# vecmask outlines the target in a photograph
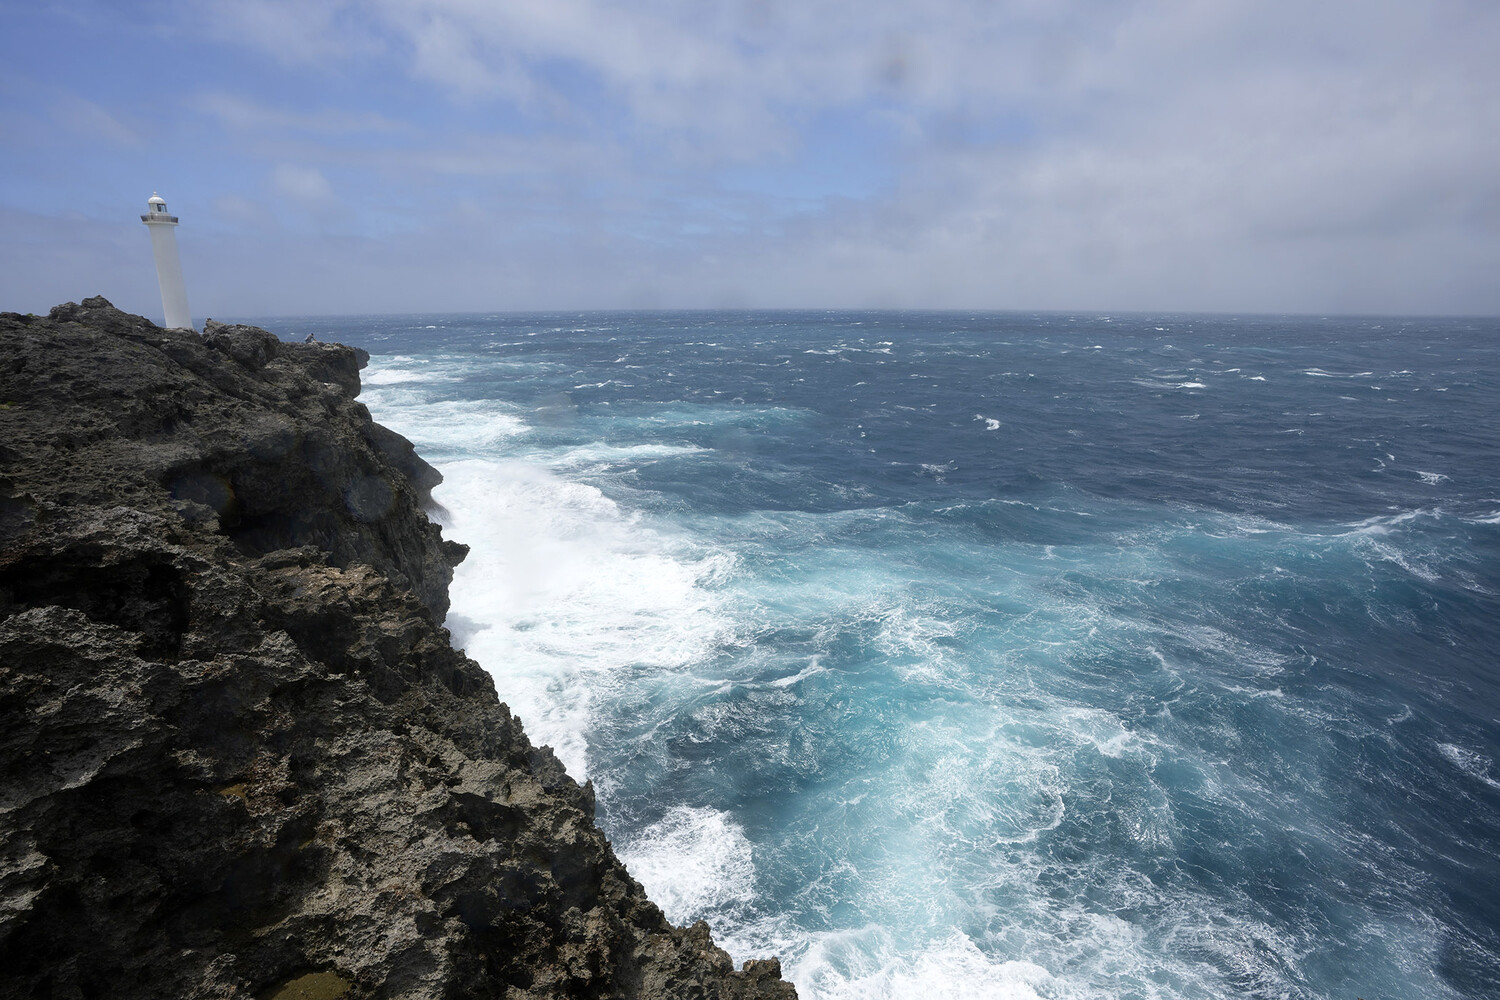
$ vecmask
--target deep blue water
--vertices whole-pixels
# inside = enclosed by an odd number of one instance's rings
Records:
[[[442,470],[445,533],[474,547],[456,580],[449,626],[540,741],[599,789],[601,821],[633,872],[678,922],[706,917],[737,960],[777,952],[805,997],[1492,997],[1500,995],[1500,583],[1500,321],[913,313],[780,312],[389,317],[260,321],[290,340],[311,332],[371,350],[363,400]]]

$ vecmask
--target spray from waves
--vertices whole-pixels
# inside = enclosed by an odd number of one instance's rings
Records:
[[[554,450],[548,457],[548,468],[563,470],[605,470],[614,466],[630,466],[637,463],[703,454],[707,449],[690,445],[644,444],[621,446],[592,442],[586,445],[577,446],[560,451]]]
[[[1038,965],[1019,960],[997,962],[986,956],[970,937],[960,931],[930,944],[913,956],[880,927],[865,927],[858,930],[820,936],[801,964],[799,982],[807,993],[829,1000],[901,1000],[905,998],[938,998],[952,1000],[1067,1000],[1086,996]]]
[[[471,545],[470,555],[456,568],[447,623],[456,644],[494,675],[505,699],[524,720],[534,742],[551,745],[570,773],[581,782],[588,774],[588,737],[595,704],[610,699],[629,671],[674,671],[706,657],[733,629],[718,607],[717,587],[734,569],[731,554],[647,524],[643,514],[627,511],[589,483],[557,474],[686,454],[700,450],[686,445],[611,446],[600,442],[558,446],[539,443],[523,408],[491,399],[435,399],[431,389],[451,380],[466,362],[451,358],[443,365],[425,365],[400,357],[375,360],[366,398],[385,424],[413,441],[421,453],[438,462],[445,481],[432,492],[446,535]]]
[[[730,917],[755,895],[755,867],[751,846],[742,829],[723,811],[702,807],[675,806],[660,820],[616,846],[620,858],[672,921],[685,925],[704,918],[718,924],[721,917]]]
[[[514,408],[484,400],[431,401],[419,382],[412,378],[386,383],[373,383],[376,387],[363,392],[367,405],[379,411],[384,425],[410,439],[427,459],[438,463],[475,453],[494,452],[523,437],[531,430],[522,414]],[[383,368],[366,378],[372,380],[384,373]]]
[[[1489,758],[1478,752],[1447,743],[1439,743],[1438,748],[1444,757],[1465,774],[1494,789],[1500,789],[1500,782],[1491,776],[1492,762]]]
[[[404,383],[427,383],[432,381],[431,376],[424,372],[418,371],[408,371],[390,368],[370,373],[362,377],[362,382],[365,387],[398,385]]]
[[[580,781],[588,774],[588,735],[593,703],[610,695],[621,679],[612,675],[627,668],[672,671],[706,657],[732,628],[720,612],[712,587],[732,569],[732,556],[664,536],[604,496],[596,487],[565,479],[529,463],[470,460],[444,465],[445,482],[433,493],[445,510],[445,528],[471,545],[471,555],[457,568],[448,623],[457,643],[500,680],[507,701],[525,720],[534,741],[552,745],[571,774]]]

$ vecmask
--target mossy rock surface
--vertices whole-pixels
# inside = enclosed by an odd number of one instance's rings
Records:
[[[263,995],[266,1000],[335,1000],[349,992],[352,985],[335,971],[321,971],[299,976]]]

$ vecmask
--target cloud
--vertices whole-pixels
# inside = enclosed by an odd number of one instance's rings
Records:
[[[275,131],[294,130],[324,136],[356,134],[409,133],[414,129],[412,125],[372,111],[349,111],[338,109],[322,109],[310,111],[271,107],[244,97],[220,91],[210,91],[192,95],[186,102],[187,106],[215,117],[228,127],[244,131]]]
[[[125,119],[94,102],[72,95],[61,95],[51,104],[50,115],[52,121],[97,142],[128,148],[140,147],[151,132],[145,122]]]
[[[180,8],[183,25],[199,34],[233,45],[254,47],[285,64],[322,62],[377,57],[386,46],[376,23],[368,18],[365,5],[354,0],[184,0]]]
[[[276,193],[312,206],[321,206],[336,201],[331,185],[321,171],[314,167],[280,163],[275,169],[272,176],[273,187]]]
[[[216,219],[234,226],[258,230],[266,230],[274,227],[274,215],[267,206],[260,202],[238,195],[229,194],[213,198],[210,207]]]

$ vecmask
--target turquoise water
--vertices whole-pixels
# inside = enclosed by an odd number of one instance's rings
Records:
[[[804,997],[1490,997],[1500,982],[1500,599],[1500,321],[809,312],[440,316],[260,321],[288,339],[311,332],[371,350],[363,398],[376,418],[411,438],[447,478],[436,494],[448,535],[474,547],[456,580],[449,626],[540,741],[598,787],[601,821],[632,871],[677,922],[706,917],[736,960],[778,953]]]

